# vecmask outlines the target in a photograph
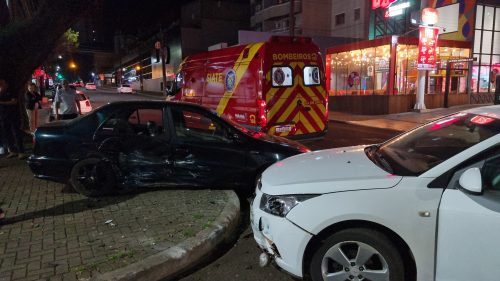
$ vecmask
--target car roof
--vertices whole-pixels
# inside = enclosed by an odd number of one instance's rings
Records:
[[[464,112],[481,115],[496,115],[499,120],[500,118],[500,105],[492,105],[490,106],[486,106],[473,108],[466,110],[462,111]]]
[[[211,110],[207,108],[197,104],[193,103],[177,101],[173,101],[153,100],[130,100],[126,101],[118,101],[106,104],[106,105],[100,108],[109,107],[119,107],[121,106],[140,105],[144,106],[149,105],[160,105],[181,106],[186,106],[203,110],[212,112]]]

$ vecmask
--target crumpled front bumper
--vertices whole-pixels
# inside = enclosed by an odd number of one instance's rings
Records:
[[[294,224],[287,219],[269,214],[263,211],[259,208],[262,192],[257,189],[256,196],[252,204],[250,213],[251,219],[251,225],[255,240],[261,249],[273,258],[274,262],[281,268],[294,276],[299,277],[303,276],[302,268],[303,258],[306,247],[312,236],[312,235]]]

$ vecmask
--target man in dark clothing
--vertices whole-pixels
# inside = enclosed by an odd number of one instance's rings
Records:
[[[8,147],[9,153],[6,158],[18,157],[20,159],[25,159],[23,140],[23,133],[20,128],[21,124],[21,118],[18,104],[18,100],[16,96],[8,90],[8,83],[4,79],[0,79],[0,130],[3,143]]]

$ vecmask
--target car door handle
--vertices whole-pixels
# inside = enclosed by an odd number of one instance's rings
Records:
[[[259,155],[262,153],[259,151],[250,151],[249,153],[253,155]]]

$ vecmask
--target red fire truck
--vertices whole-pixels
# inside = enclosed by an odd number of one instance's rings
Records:
[[[169,95],[176,95],[173,99],[200,104],[214,110],[219,114],[249,128],[280,136],[291,137],[308,137],[323,136],[327,129],[328,115],[328,97],[325,88],[325,78],[323,64],[319,49],[310,38],[273,36],[266,42],[243,45],[205,52],[187,57],[181,64],[172,87],[168,91]]]

